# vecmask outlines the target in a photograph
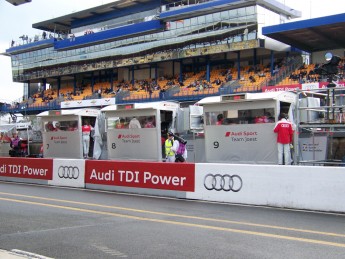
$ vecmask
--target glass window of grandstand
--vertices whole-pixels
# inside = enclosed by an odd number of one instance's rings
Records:
[[[138,116],[118,117],[111,117],[107,118],[107,128],[110,129],[127,129],[148,128],[156,128],[156,116],[152,115],[153,116],[149,115],[150,116]]]
[[[76,120],[71,120],[67,121],[48,121],[44,122],[44,128],[45,132],[64,131],[77,131],[78,129],[78,121]]]
[[[222,125],[245,124],[251,124],[270,123],[274,123],[275,119],[274,108],[265,108],[263,109],[257,109],[235,110],[220,111],[206,112],[205,115],[205,120],[206,125]]]
[[[36,51],[30,51],[30,53],[25,53],[19,54],[17,60],[18,64],[16,66],[13,61],[13,67],[18,66],[14,69],[19,71],[19,65],[24,69],[34,67],[38,64],[43,67],[49,65],[63,63],[67,63],[82,58],[92,58],[83,54],[95,53],[103,51],[102,56],[112,56],[116,54],[119,48],[126,46],[127,47],[120,50],[125,54],[131,54],[139,48],[144,50],[151,49],[153,45],[146,43],[156,41],[156,40],[169,42],[171,38],[186,30],[190,30],[187,36],[180,37],[180,41],[187,40],[191,37],[197,37],[199,33],[204,34],[210,33],[215,30],[231,28],[231,32],[228,39],[233,42],[237,42],[242,40],[241,36],[246,25],[249,31],[247,36],[247,40],[256,39],[256,27],[255,20],[256,6],[244,7],[233,10],[222,11],[190,18],[180,19],[175,21],[167,22],[165,31],[157,32],[147,35],[132,37],[108,43],[102,43],[98,45],[68,50],[63,50],[56,52],[52,47]],[[137,44],[130,47],[127,45],[133,43]],[[238,26],[238,35],[235,31]]]

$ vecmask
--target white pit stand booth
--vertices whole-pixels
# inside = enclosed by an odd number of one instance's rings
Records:
[[[68,158],[83,159],[82,131],[82,124],[84,120],[88,120],[92,127],[99,112],[99,109],[82,108],[84,109],[56,110],[46,111],[39,114],[36,116],[41,117],[43,132],[43,157],[48,158]]]

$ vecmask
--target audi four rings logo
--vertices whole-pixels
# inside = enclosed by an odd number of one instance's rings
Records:
[[[207,190],[226,191],[226,192],[230,191],[237,192],[241,190],[243,183],[241,177],[237,175],[233,175],[225,174],[224,175],[218,174],[207,174],[204,179],[204,185]]]
[[[60,166],[58,170],[58,175],[60,178],[69,179],[78,179],[79,175],[79,168],[74,166]]]

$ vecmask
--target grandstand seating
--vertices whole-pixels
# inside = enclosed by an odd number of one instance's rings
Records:
[[[62,87],[59,92],[59,96],[57,95],[57,91],[52,89],[47,89],[41,98],[39,93],[32,95],[36,101],[29,104],[29,107],[36,107],[51,101],[57,101],[80,100],[94,98],[100,89],[101,91],[101,98],[115,98],[117,90],[128,91],[129,95],[123,98],[126,101],[134,101],[146,99],[152,99],[159,98],[161,89],[167,91],[174,86],[178,86],[179,90],[172,95],[175,96],[215,95],[219,92],[219,88],[227,81],[226,78],[230,73],[232,78],[237,78],[238,73],[237,69],[231,68],[227,69],[215,69],[210,72],[210,82],[206,82],[205,76],[207,71],[201,71],[197,73],[185,73],[182,86],[173,79],[161,78],[157,81],[158,89],[152,91],[151,95],[142,85],[143,80],[149,84],[151,84],[153,79],[149,79],[136,81],[134,85],[129,82],[121,82],[117,81],[113,82],[114,87],[112,92],[110,92],[111,86],[109,82],[100,82],[95,84],[92,92],[92,88],[90,84],[84,86],[83,89],[78,89],[75,96],[73,86],[69,85]],[[260,91],[262,83],[263,82],[271,77],[269,71],[262,66],[258,66],[257,71],[260,71],[261,75],[257,72],[251,70],[249,66],[248,66],[241,69],[240,73],[241,77],[239,81],[240,87],[233,91],[238,92],[253,92]],[[193,85],[196,82],[203,85],[203,87]],[[222,83],[216,82],[217,78]],[[255,80],[250,80],[251,76]],[[205,83],[208,87],[204,87]]]
[[[84,86],[76,91],[76,95],[73,94],[74,90],[72,85],[68,85],[61,88],[58,96],[56,90],[48,89],[44,92],[43,97],[38,93],[33,95],[33,98],[26,102],[27,107],[35,107],[49,104],[54,101],[80,100],[94,98],[100,98],[96,95],[101,89],[101,98],[114,98],[120,87],[122,92],[127,92],[128,96],[122,97],[123,101],[127,101],[134,102],[142,100],[157,99],[161,97],[160,93],[162,88],[167,91],[174,87],[174,92],[170,96],[181,97],[214,95],[219,94],[219,88],[227,81],[227,77],[230,73],[231,78],[235,79],[239,86],[231,91],[236,93],[247,92],[256,92],[261,91],[262,87],[266,85],[271,76],[269,69],[261,65],[255,68],[248,66],[241,68],[240,75],[241,79],[237,80],[238,72],[236,68],[222,69],[213,69],[210,74],[210,82],[206,82],[206,71],[201,71],[197,73],[188,72],[183,75],[184,79],[181,85],[173,78],[159,78],[156,83],[159,89],[152,90],[151,95],[142,83],[149,84],[154,83],[152,79],[138,80],[132,85],[129,81],[125,82],[115,81],[113,91],[110,91],[111,87],[110,82],[99,82],[94,85],[93,90],[90,84]],[[296,69],[290,74],[284,78],[280,82],[276,84],[277,86],[288,85],[293,85],[301,83],[318,82],[320,76],[313,72],[315,68],[316,64],[304,65]],[[198,84],[204,85],[200,88]],[[345,63],[344,57],[342,62]],[[219,79],[221,83],[217,82]]]
[[[315,64],[311,64],[307,65],[304,65],[301,67],[292,72],[289,76],[285,77],[282,81],[277,84],[278,86],[285,85],[291,85],[300,83],[317,82],[319,81],[319,75],[318,75],[314,73],[313,72],[315,68]]]

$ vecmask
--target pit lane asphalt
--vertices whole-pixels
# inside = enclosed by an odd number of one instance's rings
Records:
[[[102,192],[79,189],[0,182],[0,249],[8,250],[17,249],[53,258],[279,258],[344,258],[345,250],[345,215],[337,214],[226,204],[125,194],[110,192]]]

